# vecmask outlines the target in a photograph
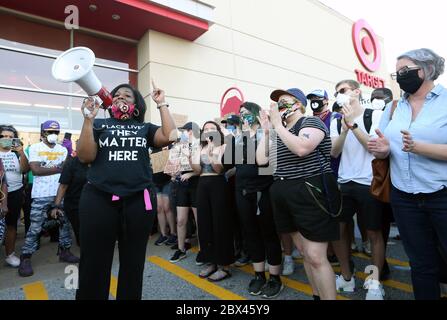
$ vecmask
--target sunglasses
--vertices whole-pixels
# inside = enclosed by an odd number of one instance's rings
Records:
[[[350,89],[352,88],[346,87],[344,88],[343,88],[339,90],[335,93],[335,97],[339,96],[337,95],[340,94],[344,94],[348,91],[353,89]]]

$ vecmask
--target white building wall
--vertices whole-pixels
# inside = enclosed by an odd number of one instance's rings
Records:
[[[206,121],[214,119],[220,116],[219,106],[222,95],[230,87],[235,86],[241,89],[247,101],[253,101],[266,108],[270,105],[269,93],[275,89],[297,87],[306,92],[322,87],[333,95],[335,83],[344,79],[356,79],[355,69],[364,70],[356,55],[352,41],[352,21],[315,0],[206,0],[207,3],[215,7],[213,18],[214,22],[209,31],[195,41],[191,42],[150,30],[139,43],[139,87],[151,105],[148,119],[157,124],[160,120],[158,111],[150,100],[149,93],[150,76],[154,78],[159,87],[165,89],[171,106],[171,112],[188,115],[188,120],[201,124]],[[383,58],[382,66],[376,75],[389,81],[388,71]],[[383,57],[385,51],[383,39],[379,38],[381,43]],[[365,94],[371,93],[372,89],[364,87]]]

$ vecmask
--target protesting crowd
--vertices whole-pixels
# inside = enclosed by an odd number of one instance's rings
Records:
[[[294,258],[302,256],[305,272],[315,300],[335,300],[338,292],[349,294],[357,290],[352,253],[356,248],[353,232],[356,221],[362,233],[363,252],[369,255],[378,277],[368,277],[363,285],[367,300],[382,300],[386,298],[382,282],[391,277],[386,255],[391,223],[396,223],[406,253],[409,258],[414,295],[417,300],[438,300],[441,296],[441,282],[445,283],[447,243],[447,89],[435,82],[444,71],[444,59],[430,49],[417,49],[398,56],[394,77],[403,92],[402,97],[393,97],[391,89],[379,88],[372,93],[370,103],[365,105],[360,84],[354,80],[341,80],[335,87],[335,105],[329,105],[332,98],[327,88],[319,88],[307,93],[297,88],[272,91],[270,108],[263,108],[255,102],[243,102],[238,112],[218,121],[207,121],[202,126],[190,121],[177,129],[163,91],[154,85],[152,97],[160,113],[161,126],[144,122],[147,107],[141,93],[125,83],[112,90],[113,104],[106,119],[97,118],[100,105],[96,99],[86,98],[82,107],[84,123],[74,151],[69,143],[59,144],[60,124],[50,120],[41,125],[41,142],[24,149],[15,127],[7,125],[0,126],[0,240],[4,241],[6,264],[18,268],[19,277],[33,276],[32,257],[39,249],[41,236],[46,233],[59,244],[57,253],[61,262],[79,265],[79,288],[75,297],[80,300],[105,300],[109,298],[110,277],[116,241],[118,245],[120,267],[116,299],[129,300],[141,299],[147,241],[173,248],[170,262],[176,263],[188,257],[196,246],[197,275],[212,282],[230,281],[235,268],[252,264],[255,276],[246,286],[249,294],[269,299],[280,297],[283,288],[282,277],[294,274]],[[22,249],[16,247],[17,224],[23,210],[26,236]],[[152,160],[158,155],[166,155],[166,165],[156,169]],[[74,242],[80,247],[80,258],[70,251]],[[154,228],[159,230],[159,238],[149,240]],[[339,264],[341,272],[335,276],[333,264]]]

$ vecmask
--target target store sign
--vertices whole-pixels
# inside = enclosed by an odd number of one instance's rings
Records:
[[[379,70],[382,62],[382,53],[380,43],[377,36],[371,27],[365,20],[361,19],[353,25],[352,33],[352,37],[355,51],[360,62],[369,72],[375,72]],[[385,81],[378,77],[359,70],[355,70],[358,81],[366,86],[374,88],[381,88],[385,86]]]

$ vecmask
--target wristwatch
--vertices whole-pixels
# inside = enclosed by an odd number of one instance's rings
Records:
[[[160,109],[165,106],[168,107],[169,107],[169,103],[164,102],[166,103],[162,103],[158,105],[157,104],[157,109]]]
[[[352,126],[346,123],[346,125],[348,128],[349,129],[352,131],[358,128],[358,124],[356,123],[355,122]]]

